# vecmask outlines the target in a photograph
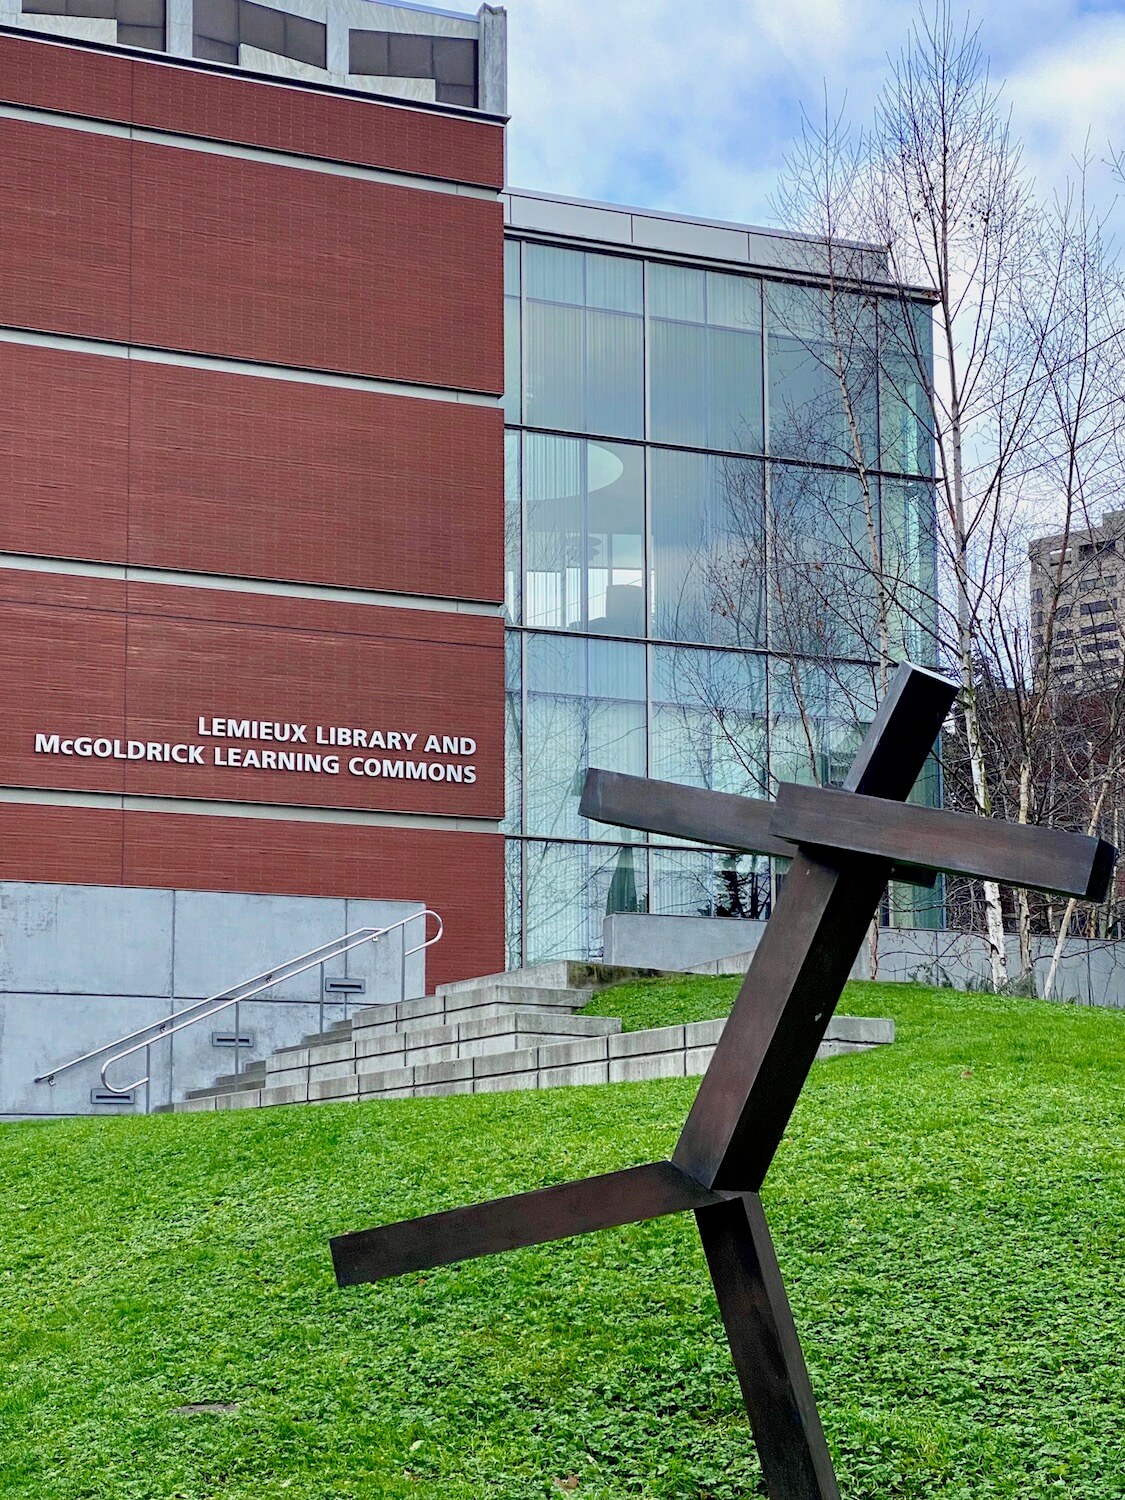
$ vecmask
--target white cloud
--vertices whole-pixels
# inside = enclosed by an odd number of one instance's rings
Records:
[[[863,120],[887,72],[887,57],[903,44],[916,11],[912,0],[622,0],[508,0],[511,80],[510,179],[515,185],[568,195],[632,202],[710,217],[770,222],[769,199],[787,149],[798,132],[801,107],[818,114],[826,90],[836,105],[846,97],[849,116]],[[982,36],[998,82],[1005,83],[1030,163],[1046,188],[1060,184],[1089,127],[1094,153],[1104,155],[1110,137],[1125,146],[1125,18],[1116,5],[1092,10],[1088,0],[995,0],[986,11]]]
[[[1106,193],[1108,174],[1100,165],[1109,155],[1111,144],[1118,150],[1125,148],[1125,15],[1102,12],[1079,17],[1064,42],[1032,51],[1009,76],[1007,92],[1012,101],[1016,128],[1025,141],[1029,162],[1044,186],[1059,187],[1088,144],[1096,163],[1093,177]]]

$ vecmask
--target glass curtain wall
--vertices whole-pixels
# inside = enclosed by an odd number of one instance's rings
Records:
[[[868,296],[830,299],[822,288],[749,275],[513,239],[507,245],[505,310],[507,347],[508,897],[510,964],[600,954],[607,912],[765,918],[778,877],[768,859],[606,828],[578,816],[582,780],[589,765],[750,795],[767,797],[779,781],[840,782],[880,696],[879,654],[928,662],[934,656],[934,512],[931,439],[925,409],[930,367],[928,307]],[[888,920],[936,926],[941,897],[904,887],[887,902]],[[935,764],[916,796],[936,801],[940,777]]]

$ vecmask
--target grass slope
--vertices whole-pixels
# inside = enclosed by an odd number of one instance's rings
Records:
[[[534,1093],[2,1127],[0,1131],[0,1348],[0,1495],[41,1500],[272,1500],[644,1497],[726,1500],[760,1493],[751,1445],[691,1218],[666,1220],[367,1288],[335,1290],[325,1240],[340,1230],[654,1158],[672,1146],[695,1086],[691,1080]],[[1123,1253],[1125,1242],[1125,1015],[898,986],[853,986],[850,1009],[897,1018],[897,1046],[817,1066],[764,1193],[845,1495],[851,1500],[1108,1499],[1125,1496]],[[720,1013],[734,986],[727,980],[622,988],[599,1003],[638,1026]],[[229,1403],[231,1412],[177,1413],[187,1403]]]

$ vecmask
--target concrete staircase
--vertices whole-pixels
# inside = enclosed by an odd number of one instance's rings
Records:
[[[395,1005],[373,1006],[236,1074],[224,1075],[171,1106],[176,1112],[379,1098],[417,1097],[702,1075],[723,1029],[723,1019],[623,1034],[619,1019],[577,1015],[596,990],[612,983],[654,976],[656,971],[561,961],[438,987],[434,996]],[[839,1016],[832,1021],[818,1057],[883,1045],[894,1039],[893,1021]]]

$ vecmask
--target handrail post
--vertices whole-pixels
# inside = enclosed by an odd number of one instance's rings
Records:
[[[146,1046],[145,1053],[145,1070],[146,1074],[145,1085],[145,1115],[151,1114],[151,1042]]]
[[[319,990],[318,1013],[318,1034],[323,1036],[325,1028],[325,1015],[324,1011],[325,1003],[324,999],[326,978],[324,961],[322,960],[319,966]]]

